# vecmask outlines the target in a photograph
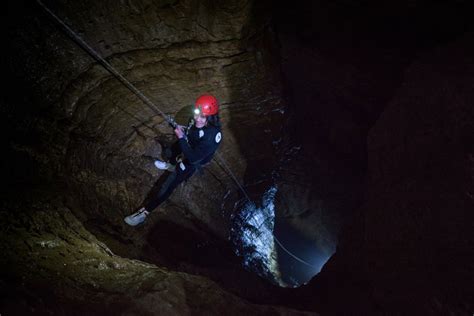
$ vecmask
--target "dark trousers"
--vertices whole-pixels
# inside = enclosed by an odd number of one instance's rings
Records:
[[[144,205],[145,209],[150,212],[156,208],[163,202],[169,198],[169,197],[179,184],[188,179],[193,175],[196,170],[196,166],[185,164],[185,170],[181,169],[179,164],[178,164],[175,171],[170,174],[161,187],[156,197],[151,199],[146,205]]]

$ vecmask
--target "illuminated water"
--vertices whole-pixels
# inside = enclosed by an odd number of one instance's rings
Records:
[[[307,282],[319,272],[332,253],[328,255],[317,249],[313,242],[306,239],[283,221],[275,219],[275,210],[274,199],[277,192],[277,186],[272,186],[264,193],[260,206],[250,201],[240,204],[232,217],[231,239],[234,245],[236,254],[242,258],[245,268],[278,285],[283,286],[295,287]],[[275,235],[285,247],[302,260],[298,260],[280,248],[275,242]]]
[[[279,275],[279,271],[276,257],[275,245],[273,237],[273,232],[275,223],[274,198],[277,191],[277,187],[271,187],[262,197],[261,205],[259,206],[252,202],[248,201],[240,208],[238,212],[235,212],[232,218],[231,239],[234,244],[236,253],[243,258],[243,265],[248,269],[277,284],[282,285]]]

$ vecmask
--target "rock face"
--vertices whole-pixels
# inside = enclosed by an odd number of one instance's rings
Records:
[[[353,313],[392,314],[468,315],[473,309],[473,268],[474,250],[472,230],[474,202],[473,195],[474,110],[472,106],[474,74],[474,57],[473,35],[469,34],[445,46],[424,54],[408,68],[401,87],[370,132],[368,140],[369,166],[369,179],[367,201],[344,232],[336,254],[317,277],[307,286],[301,289],[301,295],[323,310],[329,314]]]
[[[167,1],[83,2],[51,1],[47,5],[128,80],[153,101],[157,108],[147,106],[71,40],[37,4],[12,4],[5,28],[9,44],[3,61],[12,79],[2,102],[6,129],[12,134],[2,166],[10,186],[5,195],[9,201],[21,199],[26,193],[39,188],[60,197],[61,211],[41,206],[41,213],[23,216],[19,226],[29,227],[40,221],[37,233],[16,229],[3,236],[5,244],[14,244],[5,261],[14,277],[5,284],[10,286],[22,278],[26,280],[18,289],[20,299],[31,285],[36,287],[31,296],[33,309],[45,299],[41,292],[58,273],[66,275],[51,286],[52,296],[64,300],[65,306],[82,304],[90,299],[92,311],[104,311],[95,304],[101,301],[101,292],[110,297],[109,307],[123,300],[127,301],[112,310],[133,313],[192,313],[200,309],[182,287],[187,277],[197,293],[196,303],[208,301],[205,288],[209,286],[224,295],[232,295],[221,290],[211,281],[173,272],[177,279],[163,284],[164,294],[170,286],[176,288],[163,296],[163,301],[177,299],[166,306],[134,307],[126,287],[147,288],[166,279],[163,269],[117,257],[111,253],[132,259],[140,259],[181,271],[205,275],[218,281],[234,292],[261,302],[276,303],[270,292],[277,289],[244,271],[226,243],[231,208],[222,208],[223,200],[233,205],[238,193],[226,168],[230,168],[240,182],[257,171],[247,167],[247,161],[264,161],[270,167],[273,140],[280,138],[283,104],[276,60],[270,54],[274,40],[268,26],[268,17],[256,3],[244,1],[207,2],[197,1]],[[219,99],[224,139],[217,159],[173,194],[172,198],[138,230],[126,226],[122,218],[139,207],[163,180],[163,174],[152,165],[162,155],[161,143],[171,143],[175,137],[159,111],[175,116],[179,123],[185,124],[190,114],[190,106],[201,93],[212,93]],[[100,274],[113,270],[116,265],[124,268],[129,283],[119,286],[113,279],[118,275],[112,273],[107,280],[98,280]],[[92,251],[98,247],[90,231],[112,252]],[[143,290],[143,306],[162,294],[147,294]],[[67,227],[77,225],[76,217],[87,231],[79,233]],[[37,249],[41,250],[30,260],[34,270],[26,274],[29,256]],[[59,313],[49,300],[41,308]],[[31,239],[30,234],[36,234],[32,246],[16,242]],[[224,307],[235,303],[221,297],[218,305]],[[233,313],[249,313],[252,308],[237,309]],[[28,204],[21,204],[18,213],[27,212]],[[64,212],[69,214],[67,221],[56,217]],[[80,242],[84,254],[73,248]],[[83,257],[90,257],[92,262],[76,261]],[[34,277],[36,269],[47,271]],[[267,168],[260,168],[259,173],[267,173]],[[133,281],[134,274],[144,274]]]
[[[371,131],[369,141],[370,187],[365,218],[365,235],[367,246],[367,261],[369,269],[377,279],[374,285],[374,294],[381,303],[392,309],[408,296],[421,296],[426,309],[438,312],[448,312],[448,306],[457,301],[459,309],[450,312],[468,312],[473,310],[473,270],[470,264],[474,258],[474,246],[472,232],[474,201],[473,197],[474,111],[470,101],[473,97],[474,63],[474,37],[470,34],[449,45],[424,56],[422,60],[412,65],[406,73],[406,80],[402,88]],[[384,283],[401,292],[405,292],[403,297],[386,298],[388,289]],[[379,259],[382,253],[386,259],[381,263]],[[397,271],[405,272],[402,279]],[[405,288],[410,283],[410,289]]]
[[[279,131],[275,129],[274,116],[281,118],[281,114],[272,111],[281,101],[280,92],[270,59],[262,57],[264,53],[261,38],[269,35],[261,28],[265,21],[255,20],[254,4],[245,2],[207,3],[189,2],[136,2],[97,4],[92,1],[88,3],[73,4],[58,2],[50,7],[60,15],[112,65],[151,100],[157,106],[147,106],[67,37],[38,7],[30,15],[34,25],[18,30],[14,48],[26,57],[23,65],[15,58],[19,72],[23,71],[39,91],[36,101],[51,104],[35,125],[44,138],[39,141],[49,148],[41,155],[36,148],[27,148],[45,168],[65,176],[76,201],[87,211],[86,216],[119,224],[120,218],[138,207],[161,174],[152,165],[153,160],[160,157],[161,151],[157,139],[165,143],[173,140],[172,131],[162,117],[160,111],[177,116],[179,123],[186,124],[189,107],[199,95],[206,92],[215,94],[220,101],[225,141],[220,152],[238,176],[244,175],[246,165],[239,162],[247,155],[259,157],[268,151],[268,146]],[[215,211],[219,209],[222,198],[234,185],[221,166],[213,164],[203,176],[192,179],[187,192],[178,191],[174,197],[179,207],[189,209],[217,235],[224,236],[226,225],[219,225],[221,218]],[[269,132],[256,135],[246,135],[247,124],[260,126]],[[250,137],[258,147],[250,151],[243,146]]]
[[[0,240],[2,275],[1,299],[0,304],[2,313],[21,315],[34,314],[77,315],[190,315],[197,314],[220,315],[224,313],[241,314],[310,315],[313,314],[277,307],[254,305],[225,291],[215,283],[206,278],[172,271],[143,262],[115,256],[109,248],[90,234],[68,209],[57,198],[32,196],[34,200],[24,199],[26,203],[2,204],[3,231]]]
[[[271,43],[271,35],[265,27],[266,17],[257,18],[258,10],[252,2],[205,3],[189,1],[179,2],[135,2],[98,4],[94,2],[72,4],[59,1],[49,6],[132,83],[152,100],[160,111],[177,116],[178,122],[186,124],[189,108],[199,94],[207,92],[215,94],[220,101],[224,140],[219,153],[240,180],[246,173],[246,159],[260,159],[271,150],[272,139],[278,137],[281,113],[273,110],[282,104],[278,79],[274,60],[265,56]],[[37,145],[18,145],[20,151],[27,154],[45,173],[60,174],[67,179],[69,193],[74,192],[70,203],[84,210],[84,220],[93,222],[104,221],[111,225],[122,226],[122,218],[140,205],[161,175],[151,163],[161,155],[161,148],[157,140],[170,143],[174,138],[172,131],[155,109],[148,107],[85,53],[72,41],[37,6],[25,12],[25,24],[12,32],[11,60],[15,65],[19,77],[33,84],[36,93],[32,96],[42,109],[41,117],[35,117],[24,132],[26,137],[37,134]],[[192,210],[192,214],[170,214],[171,218],[193,217],[204,223],[211,232],[221,237],[226,237],[227,225],[219,212],[223,198],[230,190],[235,191],[235,186],[222,164],[213,162],[201,177],[194,177],[184,190],[179,190],[173,195],[174,209],[163,208],[163,213],[176,213],[176,209]],[[255,134],[248,132],[256,125],[266,132]],[[250,139],[255,146],[251,149],[246,145]],[[30,110],[28,120],[38,113]]]

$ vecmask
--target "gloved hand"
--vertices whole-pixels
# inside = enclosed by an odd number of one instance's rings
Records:
[[[184,126],[178,125],[174,131],[178,139],[179,139],[183,138],[185,134],[184,130]]]

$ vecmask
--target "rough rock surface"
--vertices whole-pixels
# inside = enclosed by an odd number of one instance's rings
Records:
[[[264,15],[257,18],[258,10],[253,2],[240,1],[212,2],[188,1],[173,2],[167,1],[86,2],[74,3],[55,1],[49,6],[111,64],[167,114],[175,115],[180,123],[186,123],[189,107],[200,93],[214,93],[221,102],[224,142],[218,152],[239,180],[255,170],[247,170],[246,161],[266,159],[264,154],[272,151],[272,139],[277,138],[281,128],[278,123],[284,116],[274,109],[282,107],[277,71],[273,59],[265,57],[272,42]],[[154,168],[153,161],[161,156],[160,142],[169,143],[174,139],[172,131],[160,115],[148,107],[73,42],[37,7],[32,7],[13,23],[9,58],[18,78],[31,85],[33,93],[27,101],[35,105],[30,107],[13,98],[8,105],[15,119],[11,123],[17,135],[12,141],[14,155],[26,157],[42,175],[51,175],[56,182],[59,174],[65,180],[70,198],[68,202],[89,228],[108,234],[133,234],[123,223],[123,217],[136,209],[153,191],[162,173]],[[202,223],[208,231],[222,239],[227,238],[229,214],[220,212],[223,198],[237,189],[221,160],[215,159],[201,176],[193,177],[185,188],[178,188],[170,202],[159,210],[170,221],[177,221],[195,231],[195,222]],[[265,132],[253,134],[254,126]]]
[[[222,208],[224,197],[232,205],[238,193],[221,160],[214,160],[201,175],[194,176],[185,187],[178,188],[169,201],[140,229],[132,229],[124,224],[123,217],[135,210],[161,182],[163,173],[154,168],[153,161],[161,156],[161,143],[168,143],[174,140],[173,132],[153,108],[149,108],[71,40],[37,5],[20,3],[10,5],[10,17],[5,28],[9,44],[2,59],[11,78],[2,104],[9,145],[2,165],[9,187],[4,193],[16,199],[34,188],[49,188],[81,223],[117,255],[133,259],[141,259],[174,269],[207,276],[234,292],[261,301],[276,303],[270,292],[276,289],[244,270],[226,242],[229,223],[228,208]],[[48,1],[47,5],[112,65],[166,113],[175,116],[179,123],[185,123],[192,103],[200,93],[211,92],[220,100],[224,139],[219,154],[241,182],[257,169],[247,167],[247,160],[271,162],[266,154],[273,151],[272,141],[280,137],[283,104],[277,68],[273,57],[268,55],[274,42],[267,24],[267,15],[261,15],[259,5],[251,1],[127,1],[87,2]],[[19,271],[26,269],[24,248],[13,249],[10,264],[17,266]],[[39,265],[54,274],[60,261],[48,261]],[[72,286],[71,293],[58,291],[53,294],[68,300],[76,295]],[[37,217],[26,216],[21,225],[28,226]],[[66,225],[52,220],[49,226],[54,230]],[[13,240],[16,246],[15,235],[4,235],[7,241]],[[65,230],[63,240],[74,231]],[[183,311],[193,307],[180,306]]]
[[[244,157],[261,157],[279,130],[274,120],[282,117],[281,113],[273,110],[281,101],[277,78],[269,63],[270,59],[263,59],[262,41],[256,42],[254,38],[266,37],[263,21],[255,21],[253,3],[236,1],[217,3],[204,3],[196,1],[172,2],[153,2],[63,3],[59,1],[50,7],[63,18],[114,67],[147,96],[163,112],[177,116],[178,122],[185,124],[190,105],[199,94],[206,92],[215,94],[222,104],[221,115],[225,140],[219,152],[241,179],[246,169]],[[153,160],[160,157],[161,150],[157,140],[170,143],[173,138],[171,130],[157,110],[148,107],[100,65],[84,52],[36,7],[28,18],[33,20],[29,26],[19,30],[12,46],[12,58],[18,69],[37,89],[36,101],[49,105],[28,129],[40,134],[39,144],[46,148],[21,148],[46,169],[66,176],[71,190],[75,192],[74,200],[80,203],[92,219],[108,221],[118,226],[120,218],[138,207],[161,174],[152,165]],[[221,166],[214,162],[202,177],[193,177],[185,193],[179,189],[172,199],[181,208],[189,209],[217,235],[225,236],[225,228],[218,212],[222,198],[234,185]],[[247,126],[258,125],[268,132],[249,135]],[[256,147],[250,150],[243,145],[251,138]],[[25,55],[23,59],[18,58],[13,52]]]
[[[252,304],[225,291],[215,283],[206,278],[168,270],[145,262],[123,258],[116,255],[103,243],[96,239],[57,198],[39,197],[39,195],[25,198],[24,203],[2,203],[1,213],[2,219],[2,231],[0,236],[1,264],[2,270],[0,274],[2,281],[0,306],[2,313],[21,315],[31,314],[82,315],[213,315],[231,314],[313,315],[279,307],[263,306]]]
[[[403,84],[370,132],[368,142],[369,164],[369,180],[367,201],[344,231],[336,253],[318,276],[298,291],[298,301],[319,307],[321,312],[338,315],[344,313],[382,314],[469,315],[474,309],[474,272],[472,263],[474,259],[473,229],[474,189],[473,159],[474,147],[474,110],[472,106],[474,74],[474,38],[472,33],[422,55],[405,72]]]
[[[456,8],[465,1],[457,1],[452,6],[416,1],[367,4],[372,1],[309,1],[278,8],[278,46],[268,19],[267,1],[52,1],[46,3],[165,112],[183,122],[195,97],[206,90],[221,99],[224,140],[219,152],[240,180],[257,195],[268,186],[274,166],[279,166],[278,212],[327,253],[332,252],[342,217],[365,198],[364,204],[344,229],[336,252],[319,276],[300,289],[281,292],[244,272],[225,241],[230,211],[238,193],[223,164],[216,160],[184,186],[139,230],[128,228],[121,220],[151,194],[161,173],[151,163],[162,154],[158,140],[169,143],[174,137],[162,117],[146,106],[70,40],[33,2],[9,4],[4,50],[1,62],[9,79],[1,99],[2,136],[6,136],[6,153],[1,156],[5,187],[2,191],[1,228],[1,280],[2,308],[15,313],[103,314],[109,311],[128,314],[185,313],[298,313],[285,309],[251,304],[233,294],[259,303],[280,304],[331,314],[473,314],[473,173],[473,37],[456,38],[464,32],[469,11]],[[365,173],[368,153],[369,187],[361,187]],[[284,127],[291,135],[281,135]]]

